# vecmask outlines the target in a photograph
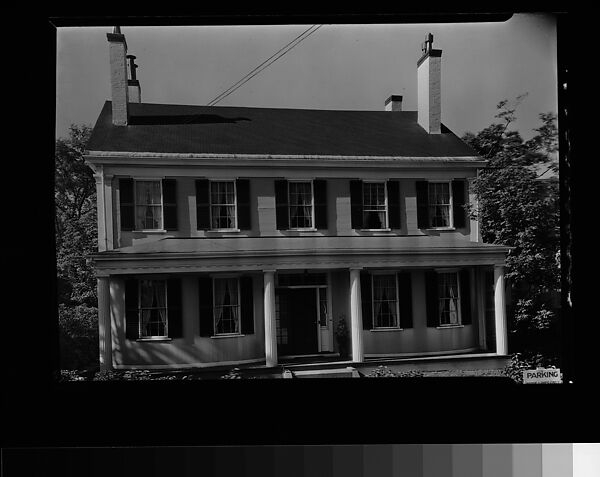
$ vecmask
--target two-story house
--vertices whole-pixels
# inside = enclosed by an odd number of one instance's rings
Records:
[[[378,358],[474,354],[507,355],[503,269],[508,248],[482,243],[477,222],[470,219],[464,206],[475,201],[468,184],[486,162],[441,123],[441,50],[433,49],[430,34],[417,61],[418,111],[402,111],[402,96],[390,96],[383,111],[350,111],[196,106],[143,103],[133,57],[127,54],[126,39],[117,26],[108,36],[113,101],[106,102],[95,125],[85,158],[96,176],[99,252],[93,256],[97,273],[101,364],[104,369],[192,367],[253,363],[274,367],[282,357],[338,353],[335,331],[341,319],[348,324],[352,362]]]

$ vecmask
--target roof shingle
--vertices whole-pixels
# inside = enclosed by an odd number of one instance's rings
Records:
[[[441,134],[429,135],[417,123],[417,112],[356,111],[173,105],[142,103],[130,103],[130,124],[126,126],[113,126],[112,121],[111,101],[106,101],[95,126],[87,148],[91,151],[128,152],[301,155],[369,156],[424,157],[476,157],[477,153],[443,125]]]

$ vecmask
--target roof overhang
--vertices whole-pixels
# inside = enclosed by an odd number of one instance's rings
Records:
[[[349,166],[354,167],[380,167],[433,168],[480,168],[486,165],[487,161],[478,156],[452,156],[430,157],[395,156],[362,156],[340,155],[289,155],[267,154],[224,154],[202,153],[164,153],[142,152],[112,151],[90,151],[85,152],[85,161],[93,165],[116,166],[140,166],[159,167],[179,165],[198,166],[224,166],[239,165],[272,167],[277,166],[296,167],[309,165],[313,167]]]
[[[115,251],[97,253],[92,255],[98,276],[140,274],[227,272],[277,270],[312,269],[338,269],[361,268],[367,269],[390,268],[427,268],[486,265],[504,265],[509,246],[474,244],[469,246],[445,246],[396,248],[392,247],[365,247],[357,248],[336,246],[313,248],[273,248],[248,250],[234,249],[211,249],[181,252],[158,252],[126,253]]]

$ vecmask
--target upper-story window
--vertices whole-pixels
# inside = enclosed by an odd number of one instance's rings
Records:
[[[357,230],[374,231],[397,229],[401,228],[401,205],[400,180],[371,180],[367,181],[357,180],[350,180],[351,220],[352,228]]]
[[[210,181],[210,187],[211,191],[210,196],[211,203],[210,204],[211,228],[216,230],[229,229],[237,229],[237,215],[236,208],[237,206],[235,181]]]
[[[466,227],[466,210],[465,206],[466,192],[466,180],[452,180],[450,181],[416,181],[417,208],[417,214],[418,228],[425,229],[454,229]]]
[[[313,185],[312,181],[288,181],[289,225],[291,229],[312,229],[314,224],[313,213]]]
[[[203,230],[221,232],[234,232],[251,229],[250,183],[249,179],[221,180],[197,179],[195,183],[196,189],[196,224],[197,230]]]
[[[276,213],[276,230],[311,231],[328,228],[327,195],[327,179],[312,179],[288,180],[282,179],[274,181]]]
[[[177,197],[177,180],[173,178],[163,178],[159,179],[141,178],[137,179],[129,178],[120,178],[119,183],[119,212],[121,231],[135,231],[139,232],[177,230],[178,226]]]
[[[162,194],[161,180],[135,180],[135,219],[136,230],[163,230],[163,225]]]
[[[363,182],[363,228],[368,229],[387,229],[387,218],[388,213],[387,206],[387,196],[386,183],[382,181],[380,182]]]
[[[429,217],[429,224],[431,228],[446,227],[452,227],[453,225],[451,210],[452,206],[452,202],[450,186],[450,182],[428,182],[428,189]]]

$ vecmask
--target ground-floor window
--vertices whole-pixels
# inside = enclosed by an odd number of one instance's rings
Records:
[[[396,328],[399,326],[398,315],[397,283],[396,274],[375,274],[372,276],[373,298],[373,322],[374,328]]]
[[[167,289],[165,280],[151,280],[143,279],[139,281],[139,299],[138,303],[139,323],[139,334],[140,338],[168,337],[168,331]]]
[[[444,272],[438,274],[438,292],[439,302],[440,326],[457,325],[461,324],[460,315],[460,302],[458,272]]]
[[[240,334],[240,310],[239,287],[239,278],[214,278],[214,307],[213,311],[215,328],[216,335],[225,334]]]

